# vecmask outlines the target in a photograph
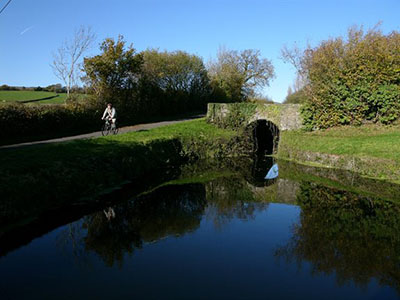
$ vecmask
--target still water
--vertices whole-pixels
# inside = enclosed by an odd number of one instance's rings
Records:
[[[205,168],[190,168],[183,170],[180,176],[149,191],[117,202],[81,217],[75,221],[58,227],[37,229],[31,237],[25,233],[19,242],[12,241],[16,246],[0,252],[0,299],[112,299],[116,298],[139,299],[397,299],[400,294],[400,207],[395,200],[361,192],[359,187],[352,185],[353,189],[325,183],[338,182],[312,179],[307,173],[295,173],[291,168],[285,173],[283,166],[279,165],[280,176],[273,180],[263,180],[268,168],[264,167],[243,172],[228,172],[225,167],[217,171]],[[7,239],[1,239],[3,250]]]

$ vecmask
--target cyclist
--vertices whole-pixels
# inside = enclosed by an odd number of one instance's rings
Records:
[[[113,107],[111,103],[108,103],[106,108],[103,114],[102,119],[103,120],[107,119],[112,121],[112,127],[115,128],[116,126],[116,111],[114,107]]]

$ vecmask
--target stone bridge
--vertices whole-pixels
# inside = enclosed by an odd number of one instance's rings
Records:
[[[270,155],[277,152],[280,135],[280,131],[285,130],[296,130],[302,128],[302,118],[300,112],[300,104],[270,104],[248,103],[232,103],[228,104],[222,103],[208,103],[207,121],[222,127],[239,128],[237,127],[249,128],[249,134],[251,134],[254,142],[254,152]]]
[[[302,118],[300,114],[300,104],[267,104],[245,103],[209,103],[208,106],[207,119],[212,123],[229,126],[229,123],[239,122],[247,125],[258,120],[265,120],[273,123],[281,130],[294,130],[302,128]]]

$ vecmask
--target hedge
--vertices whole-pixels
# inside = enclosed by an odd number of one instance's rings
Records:
[[[340,37],[321,42],[316,48],[307,48],[302,59],[303,74],[306,74],[308,83],[305,88],[307,95],[306,103],[303,113],[306,127],[310,129],[325,128],[340,125],[358,125],[368,122],[387,124],[392,123],[400,118],[400,33],[395,31],[386,35],[376,28],[365,33],[362,29],[349,29],[347,38]]]
[[[81,133],[95,130],[99,130],[101,123],[100,117],[102,112],[94,108],[76,104],[60,105],[36,105],[34,106],[19,104],[0,105],[0,144],[5,144],[22,141],[55,137]]]

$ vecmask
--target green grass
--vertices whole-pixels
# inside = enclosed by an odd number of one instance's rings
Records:
[[[67,94],[65,93],[60,93],[58,97],[52,99],[46,100],[42,100],[37,102],[33,102],[33,103],[40,104],[61,104],[65,103],[67,98]],[[87,94],[75,94],[77,97],[79,102],[80,101],[85,100],[87,96]]]
[[[0,102],[17,102],[31,100],[35,100],[48,97],[57,96],[57,94],[52,92],[40,91],[0,91]]]
[[[3,103],[21,102],[22,101],[36,100],[48,97],[57,96],[57,97],[50,99],[37,101],[29,103],[29,105],[40,104],[61,104],[65,103],[67,97],[67,93],[62,93],[58,94],[56,93],[44,91],[0,91],[0,104]],[[79,93],[79,98],[81,99],[85,98],[85,95]]]
[[[65,93],[61,93],[57,95],[59,96],[51,99],[43,100],[35,102],[31,102],[34,104],[64,104],[66,100],[67,96],[67,94]]]
[[[292,131],[282,132],[277,157],[284,159],[288,159],[303,164],[320,167],[326,167],[350,170],[359,173],[365,177],[390,181],[396,183],[400,183],[400,126],[390,126],[367,125],[359,127],[347,126],[312,132],[296,131]]]
[[[68,171],[86,173],[101,167],[101,162],[108,164],[109,161],[123,161],[127,155],[134,158],[137,170],[139,170],[145,165],[150,165],[152,161],[141,161],[140,158],[144,156],[149,151],[158,151],[163,153],[163,149],[156,148],[157,145],[164,143],[169,146],[173,140],[180,140],[183,145],[186,141],[194,139],[199,140],[203,138],[208,140],[219,139],[221,138],[228,139],[236,134],[232,131],[220,129],[209,124],[203,119],[199,119],[153,129],[145,131],[125,133],[117,135],[84,140],[78,140],[67,142],[10,149],[1,150],[0,163],[2,167],[0,171],[2,184],[10,179],[6,176],[11,175],[11,177],[27,176],[33,179],[41,172],[53,173],[55,177],[62,176],[66,173],[69,177]],[[171,149],[171,156],[180,154]]]
[[[89,155],[109,156],[110,145],[116,149],[120,147],[128,147],[140,144],[145,144],[155,140],[169,140],[177,138],[184,141],[193,138],[199,139],[204,138],[210,139],[221,138],[229,138],[235,135],[234,131],[218,128],[208,123],[203,119],[199,119],[137,132],[133,132],[85,140],[78,140],[67,142],[27,147],[18,148],[10,150],[4,150],[4,155],[0,156],[0,163],[3,168],[10,168],[14,169],[19,166],[28,166],[33,167],[40,164],[49,165],[53,164],[55,160],[60,161],[64,159],[68,160],[74,158],[86,157]]]
[[[387,126],[370,125],[358,127],[340,127],[327,130],[311,132],[297,131],[288,131],[282,133],[282,141],[287,147],[304,151],[343,155],[348,155],[360,157],[372,157],[393,160],[400,163],[400,126]]]
[[[167,139],[176,138],[185,139],[194,137],[198,139],[207,138],[212,139],[219,137],[230,138],[236,134],[234,131],[220,128],[206,122],[204,118],[202,119],[198,119],[160,127],[149,130],[136,132],[130,132],[125,134],[113,136],[103,137],[95,140],[101,142],[102,140],[113,141],[117,141],[120,143],[128,143],[133,141],[138,142],[147,142],[156,139]]]

